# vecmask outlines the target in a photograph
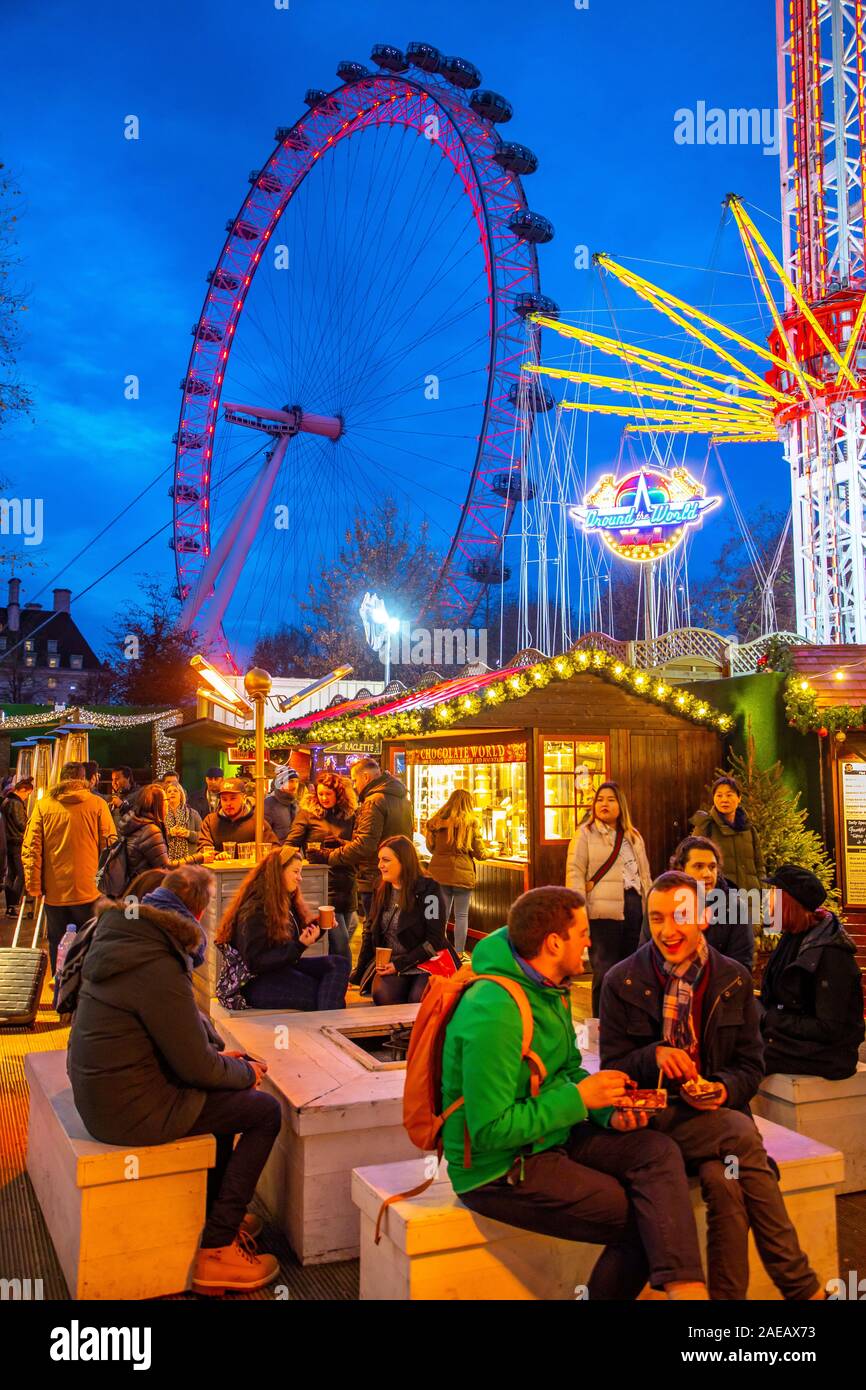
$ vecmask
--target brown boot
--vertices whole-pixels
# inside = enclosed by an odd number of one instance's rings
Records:
[[[249,1237],[240,1229],[234,1243],[221,1247],[200,1249],[196,1258],[193,1274],[192,1290],[197,1293],[213,1296],[221,1295],[228,1291],[247,1292],[261,1288],[272,1282],[278,1273],[278,1261],[272,1255],[258,1255]]]

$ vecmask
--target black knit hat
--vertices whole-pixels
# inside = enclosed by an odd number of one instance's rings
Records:
[[[808,911],[814,912],[823,904],[827,896],[826,890],[816,875],[806,868],[790,863],[786,863],[779,866],[767,882],[781,889]]]

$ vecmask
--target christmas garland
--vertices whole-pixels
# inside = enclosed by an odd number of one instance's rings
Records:
[[[820,737],[866,727],[866,705],[841,705],[819,708],[816,692],[809,681],[802,677],[793,677],[786,683],[784,694],[786,716],[790,725],[802,733],[816,732]]]
[[[651,700],[696,724],[726,733],[733,727],[734,719],[687,690],[671,685],[661,677],[628,665],[605,651],[582,649],[536,663],[518,672],[506,673],[479,691],[455,696],[424,709],[414,709],[388,714],[356,714],[321,720],[309,729],[294,732],[289,728],[273,728],[266,734],[266,747],[275,750],[300,744],[341,742],[350,739],[378,741],[446,730],[456,721],[470,718],[509,699],[516,699],[556,681],[564,681],[576,674],[590,672],[643,698]],[[246,751],[254,750],[254,738],[246,736],[237,740],[237,746]]]

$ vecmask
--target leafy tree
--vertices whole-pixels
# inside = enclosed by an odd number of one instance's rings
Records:
[[[273,676],[300,677],[325,673],[318,671],[320,658],[315,649],[315,643],[309,631],[299,625],[284,625],[273,633],[260,637],[255,646],[252,657],[252,665],[264,668]]]
[[[736,633],[740,641],[749,641],[761,635],[761,589],[745,549],[739,527],[730,525],[727,537],[714,561],[708,578],[691,586],[691,612],[693,624],[713,629],[723,634]],[[774,587],[778,631],[796,631],[796,610],[793,573],[793,546],[789,529]],[[751,537],[765,570],[770,568],[787,516],[780,511],[763,507],[754,511],[747,520]]]
[[[17,253],[17,233],[18,209],[21,191],[4,166],[0,162],[0,429],[16,415],[32,415],[32,399],[29,389],[20,381],[16,364],[20,348],[21,316],[27,309],[24,292],[13,283],[15,272],[21,261]]]
[[[310,638],[311,664],[307,671],[312,677],[323,674],[348,661],[359,678],[381,679],[384,668],[377,655],[367,645],[358,611],[366,591],[376,592],[393,615],[405,622],[417,622],[433,591],[442,561],[430,546],[426,522],[415,532],[408,522],[399,522],[396,504],[389,500],[375,514],[358,516],[344,535],[344,544],[335,560],[322,568],[302,607],[305,614],[304,629]],[[418,675],[417,668],[404,668],[394,662],[391,676],[412,680]]]
[[[182,632],[178,626],[180,607],[176,598],[153,580],[145,580],[141,586],[141,601],[127,605],[117,613],[109,644],[111,654],[109,662],[114,674],[113,698],[119,703],[149,706],[170,706],[190,701],[199,682],[189,664],[190,658],[200,648],[195,632]]]

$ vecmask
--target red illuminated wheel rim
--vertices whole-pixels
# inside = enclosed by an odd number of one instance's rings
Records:
[[[525,322],[526,302],[540,295],[536,242],[549,239],[541,218],[527,208],[520,172],[504,166],[498,125],[473,107],[473,96],[440,74],[409,67],[405,75],[387,71],[354,77],[330,93],[307,93],[314,106],[280,136],[230,225],[195,327],[176,437],[172,536],[180,598],[196,596],[211,552],[258,485],[272,436],[240,430],[225,420],[224,403],[238,400],[279,411],[290,405],[339,422],[339,438],[298,433],[289,444],[259,529],[240,565],[229,559],[203,604],[197,627],[219,637],[228,652],[248,650],[260,633],[297,619],[297,605],[342,544],[354,518],[392,499],[411,533],[426,522],[431,544],[445,557],[433,597],[454,625],[469,622],[499,561],[518,490],[501,482],[515,464],[521,363],[538,359],[538,331]]]

